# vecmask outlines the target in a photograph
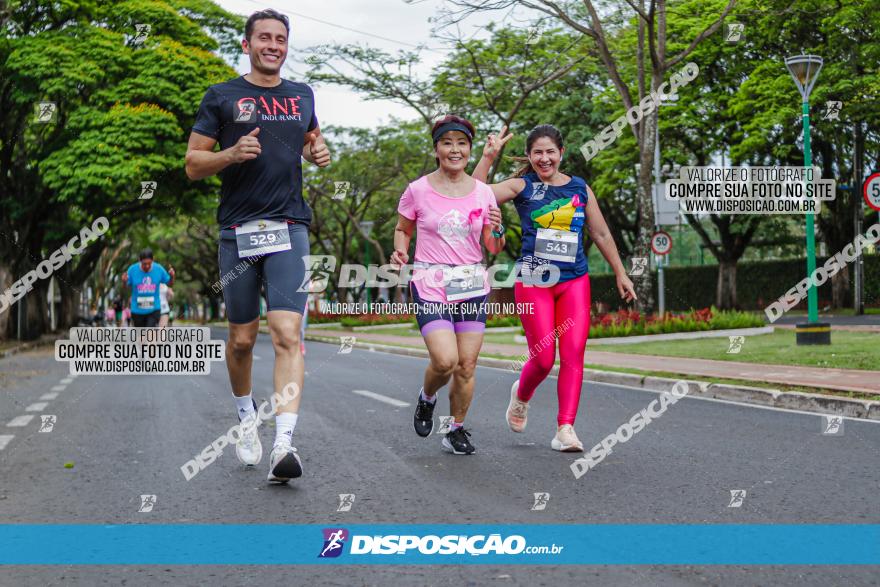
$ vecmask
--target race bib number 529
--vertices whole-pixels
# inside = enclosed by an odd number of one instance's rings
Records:
[[[287,221],[255,220],[244,224],[235,229],[238,254],[240,258],[257,256],[291,249]]]

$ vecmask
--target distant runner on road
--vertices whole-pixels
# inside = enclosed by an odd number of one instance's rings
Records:
[[[160,288],[162,284],[172,285],[174,280],[174,268],[167,270],[161,264],[153,262],[153,251],[145,248],[139,255],[139,262],[131,265],[122,277],[123,284],[131,288],[131,310],[133,327],[155,327],[159,325],[161,310]]]

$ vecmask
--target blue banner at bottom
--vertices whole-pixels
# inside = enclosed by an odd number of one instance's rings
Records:
[[[0,525],[0,565],[255,565],[352,564],[441,564],[630,565],[880,565],[880,525],[427,525],[165,525]]]

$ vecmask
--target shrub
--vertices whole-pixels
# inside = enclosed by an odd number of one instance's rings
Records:
[[[713,307],[698,310],[692,309],[687,313],[677,314],[668,311],[664,316],[650,315],[645,317],[634,311],[623,310],[591,317],[590,338],[618,337],[657,334],[754,327],[763,326],[765,321],[759,316],[748,312],[720,311]]]
[[[518,315],[510,315],[494,314],[487,317],[486,327],[504,327],[517,326],[521,323]]]
[[[349,327],[407,323],[415,321],[414,316],[410,314],[358,314],[356,315],[342,315],[337,317],[342,326]]]

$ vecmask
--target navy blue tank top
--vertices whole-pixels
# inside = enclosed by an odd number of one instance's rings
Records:
[[[570,182],[560,187],[542,183],[535,172],[524,175],[525,187],[513,201],[521,220],[522,232],[522,248],[517,263],[522,275],[529,271],[533,273],[538,266],[551,263],[560,269],[560,282],[571,280],[588,273],[588,265],[583,245],[582,234],[586,219],[586,203],[589,196],[586,183],[582,178],[573,175]]]

